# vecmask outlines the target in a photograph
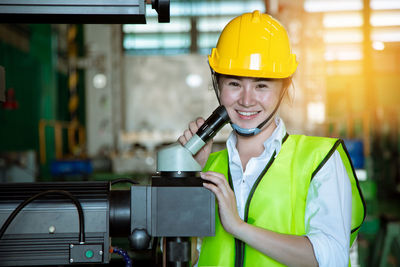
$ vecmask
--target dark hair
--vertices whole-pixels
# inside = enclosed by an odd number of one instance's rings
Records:
[[[282,78],[276,78],[277,79],[282,79],[283,81],[282,89],[285,89],[287,95],[288,89],[287,91],[288,87],[292,84],[292,76],[288,76],[290,77]],[[220,77],[224,74],[216,73],[215,72],[215,77],[218,85],[219,81]],[[271,79],[275,79],[275,78],[271,78]]]
[[[290,85],[291,85],[292,81],[292,76],[290,76],[286,78],[283,78],[283,84],[282,88],[285,88],[287,90]]]

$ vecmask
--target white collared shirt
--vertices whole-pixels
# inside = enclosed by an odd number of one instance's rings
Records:
[[[339,154],[336,150],[329,159],[314,177],[310,184],[308,195],[307,194],[305,217],[306,235],[312,244],[316,258],[320,266],[347,266],[349,258],[349,249],[351,225],[351,187],[347,173]],[[281,148],[282,140],[286,133],[285,125],[281,119],[277,118],[275,121],[277,127],[272,134],[264,143],[264,150],[260,156],[250,159],[247,164],[244,173],[236,145],[236,135],[232,133],[226,143],[229,156],[229,165],[236,198],[239,215],[243,220],[246,202],[251,189],[254,183],[274,153],[278,154]]]

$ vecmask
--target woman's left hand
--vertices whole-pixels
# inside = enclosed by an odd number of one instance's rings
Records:
[[[200,174],[205,181],[203,186],[213,192],[217,199],[220,220],[225,230],[236,238],[241,240],[248,245],[281,263],[288,266],[318,266],[311,242],[306,236],[301,236],[277,233],[270,230],[252,225],[244,222],[240,217],[237,210],[235,195],[223,174],[209,171]]]
[[[244,223],[239,216],[237,209],[236,199],[234,193],[229,185],[227,180],[224,175],[216,172],[209,171],[200,173],[202,179],[209,181],[204,183],[203,182],[203,186],[208,189],[214,193],[217,199],[218,204],[219,216],[222,224],[225,230],[233,235],[235,235],[234,231],[243,223]]]
[[[252,225],[244,222],[238,214],[235,195],[223,174],[209,171],[200,174],[205,181],[203,186],[213,192],[217,198],[220,220],[225,230],[236,238],[241,240],[248,245],[281,263],[288,266],[318,266],[311,242],[306,236],[301,236],[277,233],[270,230]]]

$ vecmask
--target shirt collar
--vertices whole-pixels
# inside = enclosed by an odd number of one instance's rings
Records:
[[[264,152],[259,156],[261,157],[266,155],[268,151],[272,150],[276,152],[275,157],[277,156],[281,149],[283,139],[286,134],[286,129],[285,125],[283,121],[280,117],[276,116],[275,121],[276,126],[277,126],[271,135],[264,143]],[[226,142],[226,146],[228,150],[228,154],[232,156],[233,156],[238,153],[236,147],[237,138],[235,133],[232,131],[229,137]]]
[[[285,125],[283,121],[278,115],[275,119],[275,122],[277,126],[270,137],[264,142],[264,146],[265,150],[270,150],[272,149],[276,151],[276,155],[280,152],[282,144],[283,139],[286,134],[286,129]]]

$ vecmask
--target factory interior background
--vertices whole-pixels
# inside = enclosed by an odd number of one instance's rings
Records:
[[[291,99],[285,102],[279,113],[286,123],[289,133],[336,137],[344,139],[356,170],[367,206],[367,215],[354,248],[356,252],[353,266],[400,266],[400,6],[399,0],[245,0],[207,0],[187,1],[170,0],[170,23],[159,23],[155,11],[147,4],[145,24],[0,24],[0,80],[4,81],[0,89],[0,183],[21,182],[86,181],[100,181],[131,177],[144,185],[156,170],[156,153],[161,148],[176,141],[190,121],[200,116],[207,117],[218,105],[213,91],[207,58],[225,24],[236,15],[258,9],[273,15],[284,24],[289,33],[293,49],[299,63],[290,92]],[[216,148],[222,147],[231,130],[227,125],[215,138]],[[382,260],[382,250],[389,247],[389,252]]]

